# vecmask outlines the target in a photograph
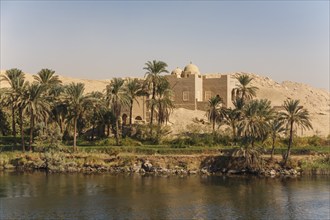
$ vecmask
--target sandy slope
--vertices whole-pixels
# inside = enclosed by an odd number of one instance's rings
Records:
[[[285,81],[281,83],[276,82],[269,78],[260,76],[255,74],[251,74],[254,78],[252,84],[258,87],[257,98],[266,98],[271,100],[273,106],[280,106],[286,98],[299,99],[302,105],[309,110],[314,128],[313,131],[299,131],[298,134],[308,135],[317,134],[324,136],[330,135],[330,92],[323,89],[314,88],[306,84]],[[187,126],[193,124],[193,118],[204,119],[206,122],[205,112],[201,111],[195,111],[183,109],[175,109],[170,119],[170,120],[174,133],[185,130]],[[68,84],[71,82],[80,82],[85,84],[86,92],[97,91],[103,91],[108,82],[105,80],[92,80],[71,78],[69,77],[60,76],[60,78],[64,84]],[[29,82],[33,80],[32,74],[26,74],[26,78]],[[0,86],[2,87],[9,86],[2,82]],[[2,75],[5,71],[1,71]]]

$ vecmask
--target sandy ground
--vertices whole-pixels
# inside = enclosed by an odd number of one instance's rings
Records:
[[[309,110],[312,120],[313,130],[305,131],[298,130],[298,135],[310,135],[317,134],[322,136],[326,136],[330,134],[330,92],[323,89],[314,88],[306,84],[298,83],[289,81],[285,81],[281,83],[276,82],[269,78],[260,76],[252,73],[247,73],[254,77],[252,84],[253,85],[258,87],[257,97],[262,99],[266,98],[271,100],[273,106],[281,106],[286,98],[299,99],[304,107]],[[190,110],[180,108],[174,110],[169,123],[172,127],[174,133],[181,131],[186,130],[187,126],[192,130],[197,123],[192,122],[196,119],[207,121],[206,116],[204,111]],[[68,84],[72,82],[80,82],[85,84],[85,92],[98,91],[102,92],[105,88],[109,81],[107,80],[97,80],[79,79],[61,76],[60,78],[64,84]],[[26,74],[26,78],[29,82],[34,80],[31,74]],[[204,130],[210,129],[210,125],[206,123],[203,124]],[[1,81],[1,87],[9,86]],[[1,70],[1,74],[5,73]],[[201,123],[197,124],[201,126]]]

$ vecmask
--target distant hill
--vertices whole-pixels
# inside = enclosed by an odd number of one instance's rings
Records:
[[[286,98],[298,99],[305,108],[309,110],[312,119],[313,131],[298,131],[298,135],[311,135],[316,134],[326,136],[330,134],[330,92],[323,89],[314,88],[306,84],[298,83],[289,81],[285,81],[281,83],[276,82],[268,77],[264,77],[251,73],[247,73],[254,77],[252,84],[253,85],[259,88],[257,94],[257,98],[262,99],[269,99],[272,103],[273,106],[281,106]],[[196,110],[197,111],[182,109],[176,109],[170,119],[173,129],[175,133],[180,130],[184,130],[186,125],[191,124],[194,118],[204,119],[206,122],[205,112]],[[72,82],[80,82],[85,84],[85,88],[86,93],[93,91],[98,91],[102,92],[110,81],[104,80],[95,80],[81,79],[59,76],[64,84],[68,84]],[[33,82],[33,78],[31,74],[26,74],[26,79]],[[1,82],[1,87],[9,86],[3,82]],[[5,73],[1,70],[1,74]]]

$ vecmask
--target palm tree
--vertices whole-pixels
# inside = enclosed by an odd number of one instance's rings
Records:
[[[75,83],[71,82],[65,89],[64,98],[65,96],[65,102],[68,107],[69,113],[72,117],[74,125],[74,131],[73,135],[74,139],[73,146],[74,151],[78,150],[77,149],[76,143],[77,133],[77,122],[79,117],[83,114],[85,110],[88,106],[87,105],[89,102],[88,98],[84,95],[84,92],[85,88],[83,83]]]
[[[220,108],[221,110],[221,105],[223,101],[219,95],[212,97],[209,99],[209,103],[207,112],[206,113],[209,120],[212,124],[213,134],[215,131],[215,125],[217,121],[219,121],[221,115],[220,112],[221,114]]]
[[[50,111],[50,107],[49,103],[46,99],[46,97],[44,93],[46,88],[43,86],[37,83],[31,83],[33,84],[28,84],[26,92],[22,101],[25,103],[26,107],[23,111],[29,113],[30,117],[30,135],[29,146],[29,150],[31,150],[33,139],[33,133],[35,125],[35,121],[38,119],[43,118],[47,118]]]
[[[12,68],[14,69],[7,70],[4,75],[1,75],[0,81],[4,81],[8,83],[10,87],[3,90],[6,97],[7,102],[6,103],[10,106],[12,115],[12,134],[15,138],[16,136],[16,120],[15,115],[18,97],[21,93],[22,88],[24,84],[25,74],[20,70],[16,68]]]
[[[59,78],[59,76],[55,75],[55,71],[54,71],[50,69],[43,69],[37,73],[38,74],[33,76],[33,77],[43,88],[45,90],[47,101],[54,107],[57,97],[59,97],[59,91],[62,92],[61,85],[62,81]],[[45,128],[47,128],[48,124],[48,121],[46,116],[44,119]],[[45,132],[45,129],[42,130]]]
[[[153,103],[156,108],[157,106],[158,126],[159,126],[169,120],[169,117],[174,107],[174,105],[172,101],[172,90],[170,89],[170,85],[166,78],[164,77],[160,77],[158,84],[156,87],[156,98],[154,103]]]
[[[57,75],[55,77],[55,71],[54,71],[50,69],[43,69],[37,73],[38,74],[33,76],[33,77],[37,82],[43,86],[48,90],[55,86],[56,86],[62,83],[62,82]]]
[[[270,121],[270,132],[272,140],[272,146],[271,155],[271,159],[273,159],[276,137],[277,139],[278,135],[282,133],[286,130],[284,126],[283,127],[284,123],[283,121],[279,120],[279,117],[275,117],[274,119]]]
[[[168,71],[166,69],[167,65],[165,62],[161,61],[154,60],[152,61],[148,61],[143,69],[147,71],[146,74],[146,78],[145,82],[146,82],[149,88],[152,92],[151,93],[152,97],[151,98],[151,106],[150,125],[152,125],[153,124],[154,108],[156,96],[156,88],[159,81],[160,75],[162,73],[168,73]]]
[[[234,100],[237,98],[242,98],[244,102],[245,101],[251,100],[252,98],[256,96],[256,92],[258,89],[258,88],[253,86],[249,86],[250,82],[254,79],[253,78],[246,74],[243,75],[239,75],[235,77],[238,81],[239,83],[238,87],[233,89],[232,92],[232,100]]]
[[[92,128],[91,141],[95,140],[94,139],[95,130],[96,126],[102,124],[103,118],[103,114],[106,110],[106,106],[103,93],[94,91],[90,93],[89,92],[88,96],[91,102],[92,106],[92,107],[89,111],[90,119],[92,126]]]
[[[129,96],[130,106],[129,104],[130,110],[129,116],[130,118],[130,127],[132,124],[132,120],[133,102],[136,101],[139,105],[137,98],[138,97],[144,94],[143,93],[142,85],[138,79],[128,79],[127,83],[126,84],[126,88],[125,88],[127,92],[128,98]]]
[[[272,110],[270,105],[270,101],[266,100],[251,100],[242,110],[242,117],[238,124],[238,133],[243,137],[243,141],[246,143],[244,147],[241,147],[233,152],[233,156],[242,158],[243,165],[242,168],[247,168],[251,170],[260,169],[263,162],[261,156],[262,152],[259,148],[255,148],[254,144],[256,140],[262,139],[269,130],[269,124],[268,122],[272,116]]]
[[[234,144],[236,144],[237,134],[237,128],[238,124],[242,118],[242,111],[245,104],[243,99],[241,98],[236,98],[233,102],[234,108],[229,108],[224,110],[224,123],[230,126],[232,130],[232,136]]]
[[[288,158],[289,158],[293,140],[293,131],[294,125],[295,125],[302,128],[303,129],[312,129],[312,126],[310,120],[309,112],[301,106],[299,106],[300,101],[299,100],[295,100],[287,99],[286,101],[285,99],[283,106],[285,110],[286,111],[280,112],[280,120],[284,121],[284,122],[287,126],[289,129],[289,139],[288,148],[287,152],[285,156],[284,166],[286,165]]]
[[[116,144],[118,145],[122,144],[120,142],[120,134],[119,132],[120,126],[121,107],[128,106],[129,106],[129,98],[124,88],[124,80],[119,78],[114,78],[110,84],[106,86],[106,100],[108,104],[108,106],[110,106],[115,117],[116,125],[116,136],[115,134],[116,140]]]
[[[273,113],[271,106],[271,101],[264,99],[261,100],[252,100],[243,108],[242,115],[243,113],[242,120],[238,123],[239,132],[245,139],[249,145],[250,143],[253,149],[255,140],[262,139],[269,130],[269,121],[272,117]]]

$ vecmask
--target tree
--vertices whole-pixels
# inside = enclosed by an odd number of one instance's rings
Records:
[[[106,110],[106,104],[105,102],[103,93],[94,91],[90,93],[89,92],[88,96],[91,102],[92,106],[92,108],[88,110],[90,117],[89,116],[92,126],[91,141],[95,140],[94,139],[95,132],[95,128],[99,125],[103,123],[103,115]]]
[[[233,152],[233,157],[239,157],[242,164],[242,168],[246,168],[252,170],[260,169],[263,162],[262,157],[262,153],[261,149],[254,146],[255,141],[262,139],[269,130],[269,126],[268,122],[272,116],[272,109],[270,105],[270,101],[266,100],[252,100],[245,105],[241,112],[242,116],[240,121],[238,123],[238,132],[243,138],[243,146]]]
[[[275,117],[274,119],[270,121],[270,132],[272,140],[272,146],[271,155],[271,159],[273,159],[276,137],[277,139],[278,135],[282,133],[286,130],[284,126],[283,127],[284,123],[283,121],[279,120],[279,117]]]
[[[253,148],[256,140],[261,140],[269,130],[269,120],[273,117],[273,113],[270,100],[263,99],[261,100],[252,100],[244,106],[242,113],[242,120],[238,123],[239,132],[244,138],[247,143],[247,147],[250,143],[252,148]]]
[[[137,98],[138,97],[142,95],[143,95],[143,91],[141,82],[137,79],[128,79],[127,83],[126,84],[126,88],[127,94],[129,98],[130,106],[129,104],[130,111],[129,115],[130,119],[130,127],[132,124],[132,120],[133,102],[136,101],[139,105]]]
[[[231,108],[225,109],[224,113],[224,117],[225,119],[224,123],[230,126],[232,130],[232,133],[234,144],[236,144],[237,134],[237,127],[239,122],[242,118],[242,112],[244,105],[245,104],[243,99],[237,97],[233,102],[234,107],[233,109]]]
[[[153,103],[155,107],[157,107],[158,126],[162,125],[163,124],[169,120],[169,117],[174,107],[174,105],[172,101],[172,90],[170,89],[170,85],[166,78],[164,77],[160,77],[158,83],[156,87],[156,98],[154,103]]]
[[[121,145],[120,134],[119,130],[120,128],[119,124],[120,126],[121,107],[124,106],[128,106],[129,104],[129,98],[124,88],[124,80],[119,78],[114,78],[110,84],[106,86],[106,99],[108,104],[111,108],[114,116],[115,116],[116,128],[116,136],[115,134],[116,141],[116,145]]]
[[[312,129],[312,126],[310,120],[309,112],[301,106],[299,106],[300,101],[298,100],[286,99],[288,100],[285,100],[283,105],[284,109],[284,111],[280,112],[280,120],[284,121],[284,122],[287,126],[289,129],[289,139],[288,148],[287,152],[285,156],[284,166],[285,166],[289,158],[293,140],[293,133],[294,125],[303,129]]]
[[[23,109],[23,113],[27,112],[30,116],[30,133],[29,146],[29,150],[32,150],[33,136],[34,129],[36,120],[43,118],[43,119],[48,117],[50,111],[50,107],[49,103],[46,99],[46,97],[44,93],[46,89],[46,87],[45,87],[40,84],[37,83],[27,84],[27,89],[22,100],[22,102],[25,104],[21,104],[26,107]]]
[[[77,129],[77,122],[79,117],[83,114],[85,110],[88,106],[89,102],[88,98],[84,95],[84,92],[85,88],[83,83],[77,83],[71,82],[65,89],[64,98],[65,102],[68,107],[68,111],[71,116],[73,120],[74,126],[74,131],[73,135],[74,139],[73,146],[74,151],[78,150],[77,149],[76,143]]]
[[[54,87],[59,85],[63,82],[59,79],[59,76],[55,75],[55,71],[48,69],[43,69],[36,74],[38,75],[34,75],[33,78],[41,85],[47,90],[49,90]]]
[[[249,86],[250,82],[254,79],[253,78],[246,74],[242,75],[239,75],[235,77],[238,81],[239,83],[238,87],[233,89],[232,92],[232,100],[235,100],[236,98],[240,98],[244,101],[246,101],[250,100],[254,97],[256,96],[256,92],[258,89],[258,88],[253,86]]]
[[[10,128],[7,118],[8,120],[8,117],[6,113],[3,109],[4,108],[0,108],[0,133],[4,136],[8,134],[10,130]],[[1,106],[1,102],[0,104]]]
[[[56,72],[50,69],[43,69],[37,73],[38,74],[33,76],[34,80],[41,86],[45,93],[46,98],[52,107],[54,107],[57,98],[62,91],[63,90],[61,85],[62,81],[58,78],[60,77],[56,75],[54,75]],[[45,127],[46,129],[48,125],[48,114],[46,117],[46,114],[44,119]],[[43,129],[44,133],[45,129]]]
[[[151,98],[151,106],[150,125],[154,124],[153,123],[154,111],[156,95],[156,88],[160,78],[160,74],[163,73],[168,73],[167,69],[166,71],[167,65],[165,62],[161,61],[154,60],[152,61],[148,61],[143,69],[147,71],[146,74],[146,78],[145,82],[146,82],[149,88],[152,92],[151,93],[152,97]]]
[[[16,136],[16,120],[15,116],[17,104],[17,100],[20,94],[22,94],[22,89],[24,85],[25,79],[25,74],[20,70],[16,68],[12,68],[14,69],[7,70],[4,75],[1,75],[0,81],[3,81],[8,83],[10,87],[3,90],[6,97],[5,96],[6,102],[6,104],[10,106],[12,115],[12,134],[15,138]]]
[[[221,105],[223,101],[219,95],[213,97],[211,97],[208,102],[209,102],[207,111],[206,113],[209,120],[212,124],[213,134],[215,131],[215,125],[218,120],[219,122],[219,120],[221,116]]]

